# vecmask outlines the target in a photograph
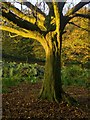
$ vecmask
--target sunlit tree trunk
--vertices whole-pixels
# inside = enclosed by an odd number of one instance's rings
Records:
[[[57,43],[56,45],[57,41],[53,41],[55,42],[52,42],[51,49],[49,46],[48,49],[46,52],[46,57],[45,72],[44,79],[41,92],[40,95],[41,98],[43,99],[47,99],[51,101],[53,101],[60,102],[60,101],[62,98],[62,90],[61,75],[61,49],[58,49],[58,45]]]
[[[50,101],[61,102],[63,100],[67,102],[69,104],[77,104],[77,101],[75,100],[63,91],[61,77],[61,58],[62,42],[62,35],[61,33],[59,42],[58,44],[58,39],[56,38],[59,38],[55,35],[53,40],[52,36],[51,38],[49,34],[47,42],[48,41],[49,41],[48,44],[48,46],[46,52],[46,58],[45,71],[44,78],[41,91],[40,90],[40,95],[39,97],[43,99],[46,99]]]

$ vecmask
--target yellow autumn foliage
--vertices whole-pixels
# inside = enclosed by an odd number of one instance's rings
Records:
[[[90,52],[89,48],[90,48],[89,44],[90,44],[89,40],[89,36],[90,32],[88,31],[89,29],[88,22],[90,22],[86,19],[80,18],[75,18],[70,22],[76,22],[74,23],[82,28],[77,28],[79,27],[71,25],[67,25],[66,29],[67,33],[65,35],[64,33],[63,40],[62,48],[63,46],[62,53],[62,57],[63,63],[68,63],[74,61],[72,62],[82,63],[80,64],[85,64],[89,62],[90,58],[89,52]],[[83,11],[84,13],[84,10],[79,11],[81,12]],[[87,30],[84,30],[85,29]]]

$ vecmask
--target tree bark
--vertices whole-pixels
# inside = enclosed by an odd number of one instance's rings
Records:
[[[40,96],[42,99],[46,99],[52,101],[60,102],[60,101],[62,97],[61,95],[62,91],[61,76],[61,68],[60,55],[60,51],[57,51],[57,49],[49,49],[48,47],[48,50],[46,54],[46,58],[45,71],[44,79],[41,92],[40,95]]]
[[[48,47],[48,50],[46,50],[46,58],[45,71],[44,78],[41,91],[40,90],[40,94],[39,98],[43,99],[47,99],[49,101],[54,101],[58,103],[59,102],[63,101],[71,105],[71,104],[76,105],[78,104],[76,100],[68,95],[68,94],[63,91],[61,77],[61,52],[62,42],[62,38],[61,36],[60,42],[60,46],[58,46],[57,41],[57,40],[55,41],[51,40],[53,41],[52,44],[49,45],[52,47]]]

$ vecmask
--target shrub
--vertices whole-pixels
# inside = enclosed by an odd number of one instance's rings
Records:
[[[85,68],[83,68],[80,66],[75,65],[72,65],[68,66],[63,66],[62,71],[62,84],[65,85],[77,85],[89,87],[89,83],[90,84],[88,80],[89,80],[89,70]]]
[[[26,81],[30,82],[29,81],[33,83],[37,82],[37,81],[40,77],[38,73],[38,69],[39,71],[40,69],[39,70],[40,66],[36,64],[22,63],[17,64],[16,62],[9,62],[11,63],[5,62],[3,65],[3,72],[2,77],[3,75],[3,81],[5,79],[9,81],[9,80],[14,81],[18,80],[18,81],[22,82],[20,81],[24,81],[28,82]],[[41,74],[40,74],[41,76],[43,75]]]

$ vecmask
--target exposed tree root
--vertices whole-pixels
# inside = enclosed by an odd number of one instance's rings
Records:
[[[77,100],[76,100],[68,94],[63,91],[62,94],[62,100],[66,102],[67,104],[72,105],[79,106],[79,104]]]
[[[44,100],[45,100],[45,99],[49,101],[53,101],[57,103],[61,103],[59,102],[63,101],[69,105],[79,106],[79,104],[77,100],[76,100],[68,94],[63,91],[62,92],[60,97],[55,95],[54,93],[53,97],[51,94],[50,97],[48,93],[46,94],[45,95],[44,91],[42,91],[39,96],[38,98]]]

